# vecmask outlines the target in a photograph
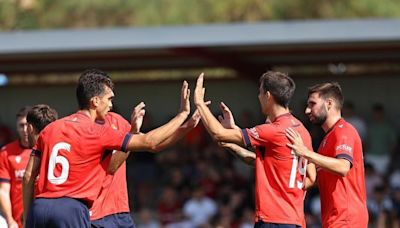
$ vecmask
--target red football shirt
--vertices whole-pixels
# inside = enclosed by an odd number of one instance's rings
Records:
[[[118,131],[107,125],[100,125],[90,120],[90,118],[82,112],[78,112],[50,124],[41,132],[35,149],[36,153],[41,154],[40,177],[38,183],[38,193],[35,197],[42,198],[48,198],[69,197],[83,200],[90,206],[97,197],[103,182],[106,172],[105,168],[101,165],[101,160],[103,153],[107,150],[118,150],[125,151],[131,136],[131,134]]]
[[[127,188],[126,175],[126,161],[117,170],[114,175],[107,175],[104,180],[100,193],[98,197],[94,202],[90,210],[90,219],[93,220],[99,219],[112,214],[127,212],[130,213],[129,204]],[[115,113],[107,113],[105,124],[110,126],[114,129],[124,132],[130,132],[131,126],[124,118],[119,115]],[[104,158],[103,164],[107,168],[110,161],[111,156],[108,156]],[[111,155],[112,151],[107,151]]]
[[[306,160],[295,155],[294,153],[286,144],[290,142],[285,135],[285,130],[290,127],[296,130],[301,136],[306,146],[311,150],[311,138],[308,132],[299,120],[298,120],[289,113],[277,117],[274,122],[260,125],[250,129],[243,129],[242,132],[244,140],[246,146],[252,146],[256,148],[256,159],[255,163],[256,175],[256,210],[255,217],[256,221],[261,220],[268,223],[291,224],[302,225],[304,220],[304,200],[305,192],[303,183],[306,173]]]
[[[10,197],[12,208],[12,215],[14,219],[21,228],[22,226],[23,203],[22,194],[22,182],[24,174],[32,149],[22,148],[18,140],[8,144],[1,148],[0,155],[0,182],[6,182],[10,183]]]
[[[319,154],[330,157],[341,158],[348,160],[352,165],[350,170],[345,177],[342,177],[319,167],[317,174],[321,200],[321,210],[323,227],[368,227],[368,213],[366,203],[366,194],[364,172],[364,166],[361,140],[355,128],[348,123],[344,119],[340,119],[325,136],[318,150]]]

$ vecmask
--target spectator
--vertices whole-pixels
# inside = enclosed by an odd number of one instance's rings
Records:
[[[369,127],[368,144],[365,159],[369,162],[373,164],[377,171],[381,174],[386,174],[388,170],[390,160],[394,153],[393,153],[396,146],[396,142],[397,138],[396,133],[392,125],[388,121],[385,116],[385,112],[383,104],[375,104],[372,109],[373,113],[373,119]]]
[[[365,180],[366,184],[367,198],[369,198],[373,197],[373,195],[375,187],[383,184],[383,177],[378,173],[376,171],[373,165],[369,163],[365,163]]]
[[[384,185],[380,185],[375,187],[373,197],[369,198],[367,202],[368,210],[369,210],[370,224],[372,224],[377,227],[385,227],[385,226],[389,221],[391,217],[393,208],[393,202],[388,196],[386,192],[386,188]]]
[[[362,118],[357,115],[356,116],[354,105],[352,102],[345,102],[343,108],[343,115],[346,121],[348,122],[355,127],[361,138],[364,143],[366,141],[367,133],[367,126],[365,122]]]
[[[189,218],[193,227],[196,227],[210,224],[210,220],[217,212],[217,206],[216,202],[209,198],[205,196],[204,190],[199,186],[193,187],[192,198],[187,201],[184,205],[183,210],[184,215]]]
[[[151,210],[147,208],[143,208],[138,214],[139,214],[139,218],[137,224],[138,222],[137,228],[159,228],[160,226],[160,224],[154,219],[153,214]]]
[[[158,210],[159,220],[162,225],[165,225],[174,222],[178,221],[178,218],[182,216],[180,216],[181,211],[180,210],[182,206],[178,199],[176,192],[172,187],[168,186],[163,190],[159,203],[158,208]]]

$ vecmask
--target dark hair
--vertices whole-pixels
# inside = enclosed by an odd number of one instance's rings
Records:
[[[327,83],[323,83],[315,85],[309,88],[308,95],[309,96],[314,93],[318,93],[323,99],[332,98],[336,100],[337,107],[340,111],[342,109],[344,101],[344,96],[343,98],[342,90],[338,82],[328,82]]]
[[[34,106],[33,106],[29,112],[27,114],[27,122],[32,125],[37,133],[38,133],[42,130],[50,123],[54,121],[58,118],[58,114],[56,110],[51,108],[50,106],[43,104],[39,104]]]
[[[287,74],[279,72],[269,71],[265,73],[260,77],[260,84],[264,92],[264,93],[268,91],[272,94],[276,103],[286,108],[289,106],[289,103],[293,95],[295,88],[295,83]]]
[[[96,69],[91,69],[83,72],[80,77],[78,83],[76,90],[76,94],[78,103],[80,109],[85,109],[89,108],[90,99],[96,96],[102,95],[105,91],[105,86],[106,86],[113,90],[114,86],[108,74],[100,70]]]
[[[16,116],[17,119],[22,118],[27,116],[27,114],[32,107],[30,106],[26,106],[22,107],[17,113]]]

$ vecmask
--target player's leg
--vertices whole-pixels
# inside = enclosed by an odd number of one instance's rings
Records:
[[[123,228],[135,228],[135,226],[132,218],[130,214],[128,213],[119,213],[114,215],[118,223],[118,227]]]
[[[48,205],[46,200],[42,198],[38,198],[34,200],[30,209],[27,216],[26,227],[32,227],[39,228],[46,227],[46,223],[45,223],[48,213]]]
[[[129,213],[119,213],[115,214],[109,215],[97,220],[92,221],[92,228],[110,228],[114,227],[123,228],[135,228],[135,226],[131,217]]]
[[[48,227],[60,227],[58,228],[76,227],[89,228],[90,226],[89,211],[87,206],[83,203],[75,199],[64,197],[62,198],[52,199],[51,211],[51,215],[49,218],[47,223]]]

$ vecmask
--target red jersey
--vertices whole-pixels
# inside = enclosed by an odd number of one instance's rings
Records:
[[[321,200],[321,210],[323,227],[368,227],[368,215],[366,203],[366,193],[364,173],[364,165],[361,140],[355,128],[348,123],[344,119],[340,119],[325,136],[318,150],[319,154],[330,157],[347,159],[351,164],[351,168],[345,178],[321,168],[317,168],[317,174]]]
[[[100,193],[98,197],[94,202],[90,210],[90,220],[96,220],[112,214],[121,213],[130,211],[129,206],[126,177],[126,162],[124,162],[113,175],[107,175],[104,180]],[[130,132],[131,126],[124,118],[119,115],[115,113],[107,113],[105,124],[110,126],[114,129],[124,132]],[[104,166],[107,168],[111,158],[111,151],[108,152],[110,156],[105,157],[103,161]]]
[[[256,210],[255,217],[256,221],[261,220],[268,223],[291,224],[302,225],[304,220],[304,195],[305,197],[304,183],[306,172],[306,160],[295,155],[294,153],[286,144],[290,142],[285,135],[285,130],[290,127],[296,130],[301,136],[306,147],[311,149],[311,138],[308,132],[299,120],[298,120],[289,113],[277,117],[274,122],[260,125],[250,129],[243,129],[242,133],[244,140],[246,146],[252,146],[256,148],[256,159],[255,163],[256,175]]]
[[[85,201],[89,207],[97,197],[101,188],[106,172],[105,168],[101,164],[101,157],[106,150],[118,150],[125,151],[132,134],[122,132],[115,130],[109,126],[97,124],[81,111],[76,113],[51,123],[41,132],[34,152],[41,156],[41,162],[39,176],[37,198],[51,198],[68,197],[78,199]]]
[[[10,183],[10,197],[12,208],[12,215],[15,221],[18,223],[19,227],[22,227],[23,204],[22,193],[22,182],[25,171],[32,149],[22,148],[18,140],[10,143],[1,148],[0,155],[0,182],[6,182]]]

